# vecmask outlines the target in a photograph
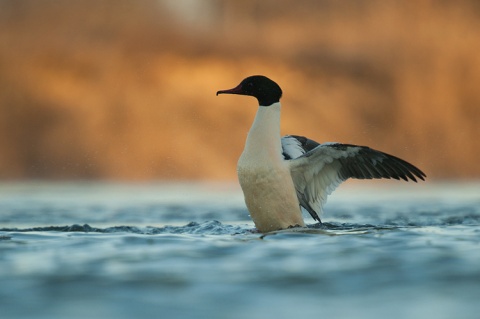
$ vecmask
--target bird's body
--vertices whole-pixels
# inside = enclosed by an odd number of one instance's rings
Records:
[[[244,150],[238,162],[237,169],[240,184],[242,188],[248,210],[258,230],[262,232],[266,232],[305,225],[302,216],[301,207],[305,208],[315,220],[319,222],[327,197],[340,183],[349,178],[367,179],[378,178],[390,178],[416,181],[416,177],[423,180],[426,175],[416,167],[394,156],[363,146],[335,143],[320,144],[304,137],[289,135],[282,138],[280,134],[281,89],[275,82],[263,76],[251,76],[242,81],[236,88],[217,92],[217,94],[236,94],[253,96],[257,98],[259,106],[256,116],[247,138]]]
[[[280,103],[276,103],[267,108],[260,107],[248,135],[244,150],[238,162],[237,171],[240,184],[244,193],[245,201],[255,225],[264,232],[287,228],[291,226],[304,226],[302,215],[290,172],[289,161],[285,161],[282,152],[280,129]]]

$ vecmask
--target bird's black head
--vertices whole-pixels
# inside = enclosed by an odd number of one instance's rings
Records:
[[[256,98],[261,106],[269,106],[279,101],[282,95],[282,91],[278,84],[266,77],[261,75],[256,75],[245,78],[237,87],[232,89],[219,91],[215,94],[235,94],[252,96]]]

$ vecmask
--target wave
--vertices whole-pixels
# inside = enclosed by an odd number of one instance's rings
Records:
[[[227,225],[215,220],[213,221],[207,221],[202,223],[192,222],[182,226],[172,226],[156,227],[148,226],[144,227],[128,226],[115,226],[103,228],[93,227],[87,224],[82,225],[77,224],[62,226],[30,227],[32,228],[0,228],[0,232],[73,232],[96,233],[128,233],[152,235],[161,234],[196,234],[211,235],[234,234],[247,233],[251,231],[240,226]]]
[[[142,227],[124,225],[101,228],[92,226],[88,224],[76,224],[60,226],[53,226],[22,228],[0,228],[0,232],[60,232],[107,233],[126,233],[150,235],[165,234],[219,235],[229,235],[252,234],[258,233],[255,228],[250,228],[252,224],[238,225],[234,225],[224,224],[216,220],[201,222],[190,222],[184,225],[178,226],[168,225],[161,227],[146,226]],[[327,222],[307,225],[306,227],[298,227],[270,233],[270,234],[289,233],[313,233],[333,235],[360,233],[408,228],[436,226],[458,226],[480,225],[480,214],[472,213],[467,213],[454,216],[432,216],[429,214],[419,214],[414,217],[410,218],[401,215],[385,220],[380,224],[366,223],[353,223]],[[6,235],[0,235],[0,240],[5,239]]]

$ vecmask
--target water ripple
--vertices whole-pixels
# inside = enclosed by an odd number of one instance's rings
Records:
[[[67,232],[102,233],[127,233],[151,235],[168,233],[173,234],[190,234],[213,235],[238,234],[245,233],[249,231],[241,226],[225,225],[218,221],[207,221],[202,223],[191,222],[183,226],[175,226],[153,227],[149,226],[145,227],[125,226],[115,226],[103,228],[93,227],[87,224],[82,225],[76,224],[64,226],[52,226],[25,228],[1,228],[0,232]]]

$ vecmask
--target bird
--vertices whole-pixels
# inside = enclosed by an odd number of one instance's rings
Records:
[[[328,196],[343,182],[348,179],[392,179],[410,181],[425,180],[426,174],[418,168],[404,160],[392,155],[364,146],[334,142],[320,143],[300,135],[288,135],[281,137],[280,124],[282,90],[277,83],[263,75],[254,75],[246,78],[238,85],[231,89],[217,91],[215,95],[228,94],[251,96],[258,100],[258,109],[251,127],[248,133],[243,151],[237,163],[237,174],[246,205],[257,230],[264,233],[296,227],[305,227],[301,206],[305,209],[315,221],[322,225],[321,216]]]

